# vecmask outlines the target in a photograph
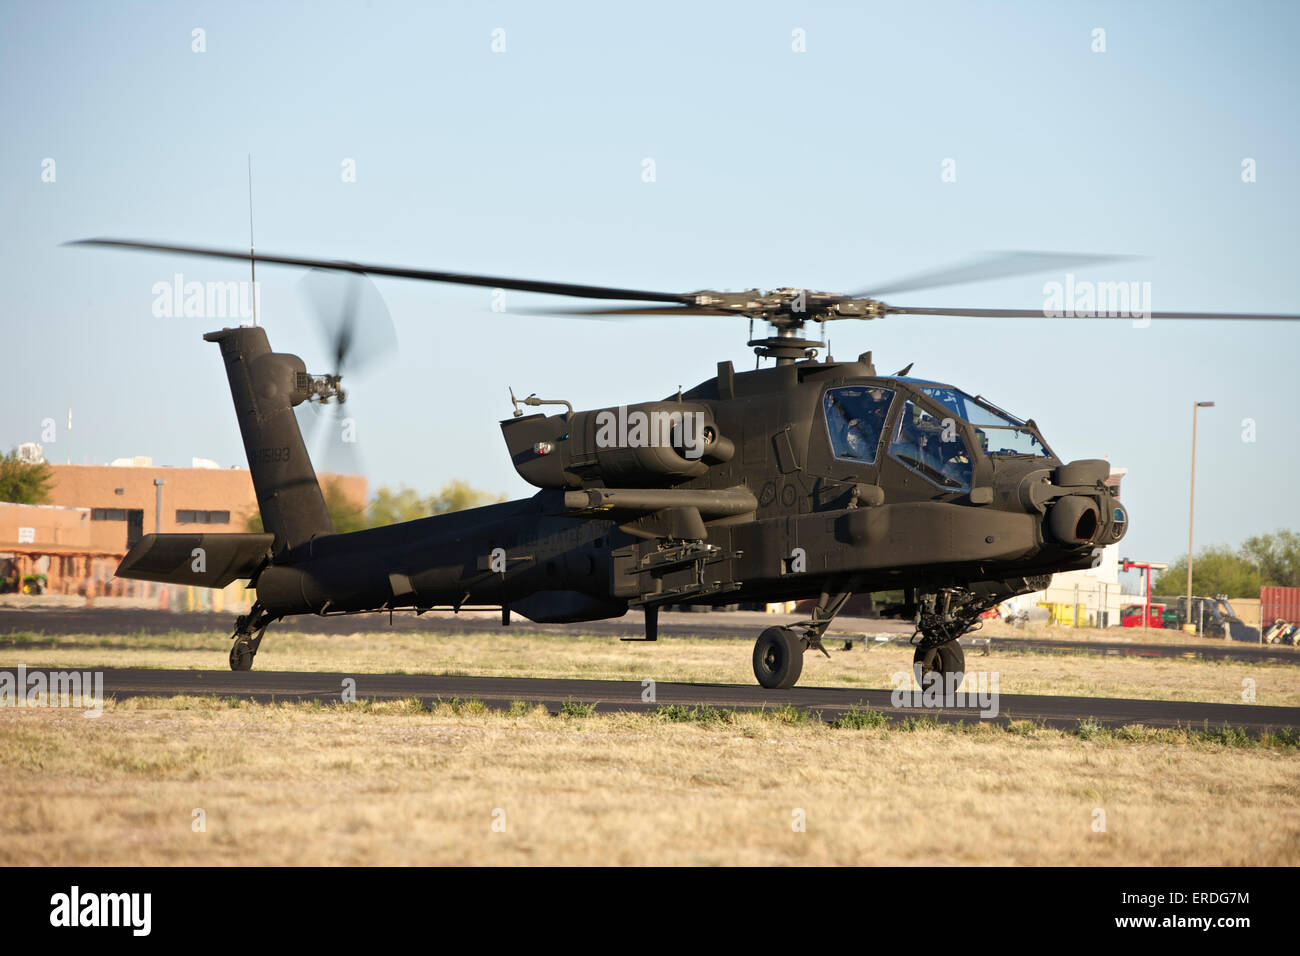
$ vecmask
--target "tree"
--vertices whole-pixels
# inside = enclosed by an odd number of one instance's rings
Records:
[[[476,490],[464,481],[457,479],[444,484],[437,494],[430,498],[431,514],[441,514],[474,508],[505,501],[505,496]]]
[[[358,508],[356,503],[346,497],[339,482],[327,482],[321,489],[336,532],[341,533],[388,525],[504,501],[504,496],[476,490],[462,480],[453,480],[443,485],[437,493],[425,497],[414,489],[402,486],[395,490],[387,486],[378,488],[367,506]],[[246,531],[262,532],[263,528],[260,513],[254,511],[245,518]]]
[[[1262,583],[1266,585],[1300,586],[1300,535],[1293,531],[1283,530],[1275,533],[1248,538],[1241,547],[1241,554],[1253,563],[1258,570]]]
[[[1197,554],[1193,567],[1193,595],[1210,596],[1225,594],[1229,597],[1258,597],[1261,586],[1300,586],[1300,534],[1289,530],[1282,530],[1275,533],[1249,538],[1237,550],[1221,545],[1208,546]],[[1187,584],[1187,558],[1183,556],[1167,570],[1161,573],[1153,584],[1153,592],[1164,595],[1184,595]]]
[[[339,482],[327,482],[321,487],[327,511],[336,532],[345,533],[364,529],[368,526],[366,518],[366,507],[347,497]],[[255,508],[244,518],[245,530],[249,532],[262,533],[265,529],[260,512]]]
[[[477,490],[464,481],[457,479],[446,483],[433,495],[423,497],[415,490],[402,485],[395,491],[386,486],[378,489],[369,506],[370,527],[377,527],[481,506],[506,500],[503,496]]]
[[[363,529],[368,527],[366,503],[355,501],[346,495],[339,481],[326,482],[322,490],[327,510],[337,533],[346,533]]]
[[[1192,590],[1194,595],[1212,596],[1223,594],[1233,597],[1258,596],[1260,584],[1258,575],[1250,563],[1225,546],[1211,546],[1198,553],[1193,566]],[[1187,561],[1185,555],[1159,575],[1153,585],[1153,593],[1164,595],[1185,595],[1187,584]]]
[[[47,462],[29,463],[18,458],[17,451],[15,450],[0,456],[0,501],[21,504],[48,504],[50,500],[50,487],[53,481],[53,470]]]
[[[396,491],[384,485],[377,490],[369,505],[369,522],[371,527],[378,527],[417,519],[428,516],[432,513],[428,499],[422,498],[416,490],[401,485]]]

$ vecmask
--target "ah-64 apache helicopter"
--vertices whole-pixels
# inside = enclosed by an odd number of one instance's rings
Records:
[[[589,411],[525,415],[519,407],[500,425],[516,471],[540,491],[529,498],[350,533],[335,533],[293,409],[304,402],[343,402],[340,374],[309,375],[300,357],[271,351],[265,330],[255,325],[207,333],[223,355],[265,533],[145,534],[116,571],[122,577],[220,588],[245,577],[257,591],[251,610],[236,621],[231,669],[250,669],[268,623],[290,616],[500,605],[504,624],[514,611],[535,622],[582,622],[644,610],[646,641],[656,640],[658,613],[663,606],[817,599],[808,621],[762,630],[753,649],[753,671],[764,688],[791,688],[837,613],[854,593],[902,592],[904,599],[881,612],[914,620],[915,663],[921,674],[959,675],[965,668],[958,637],[977,623],[982,612],[1013,596],[1043,589],[1052,573],[1090,567],[1095,550],[1123,538],[1130,518],[1107,483],[1105,460],[1060,461],[1036,426],[954,386],[899,374],[878,375],[870,351],[847,363],[816,359],[823,342],[800,337],[807,323],[904,315],[1043,317],[1043,310],[899,307],[880,302],[878,295],[1061,267],[1102,258],[1014,253],[849,296],[787,288],[770,291],[669,293],[483,276],[98,238],[90,244],[646,304],[564,312],[609,316],[747,316],[768,323],[772,333],[747,344],[775,365],[744,372],[719,361],[716,377],[663,400]],[[1151,318],[1296,319],[1300,316],[1153,312]],[[340,368],[357,334],[350,314],[339,331]],[[569,404],[528,397],[523,405]]]

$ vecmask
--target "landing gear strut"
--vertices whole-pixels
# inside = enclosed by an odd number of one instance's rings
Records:
[[[784,627],[766,628],[757,639],[753,655],[753,669],[759,684],[768,689],[785,689],[794,686],[801,674],[804,652],[810,648],[818,650],[829,658],[829,653],[822,644],[822,637],[835,616],[844,606],[861,582],[856,577],[830,581],[823,590],[810,620]]]
[[[254,603],[248,614],[237,617],[235,631],[232,637],[233,643],[229,656],[229,663],[232,671],[246,671],[252,668],[253,662],[266,628],[271,618],[258,603]]]
[[[911,641],[915,647],[913,668],[916,681],[924,688],[932,673],[945,683],[952,679],[954,688],[961,684],[965,671],[964,651],[958,642],[960,635],[978,628],[981,614],[989,607],[996,605],[996,600],[991,602],[963,588],[944,588],[937,591],[920,595],[916,604],[916,628]]]

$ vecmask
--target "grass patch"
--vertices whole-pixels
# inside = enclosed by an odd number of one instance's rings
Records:
[[[590,718],[595,715],[597,702],[586,702],[573,698],[568,698],[561,706],[559,713],[561,717],[581,719]]]
[[[654,719],[674,723],[695,723],[707,726],[731,725],[737,723],[738,715],[735,710],[718,708],[710,706],[662,705],[653,714]]]
[[[1104,737],[1109,739],[1111,736],[1110,731],[1094,719],[1090,717],[1085,719],[1080,720],[1074,734],[1083,740],[1091,740]]]
[[[771,709],[764,708],[759,712],[762,717],[775,722],[791,726],[804,726],[821,721],[821,712],[790,705],[785,705]]]
[[[830,726],[835,729],[861,730],[884,727],[889,723],[889,719],[884,713],[867,708],[861,708],[854,706],[831,722]]]

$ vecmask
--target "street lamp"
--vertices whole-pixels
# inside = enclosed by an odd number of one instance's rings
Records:
[[[160,536],[162,532],[162,479],[153,479],[153,490],[155,490],[153,505],[153,533]]]
[[[1214,407],[1215,402],[1195,402],[1193,410],[1193,421],[1189,505],[1189,541],[1187,561],[1187,592],[1186,596],[1184,628],[1192,621],[1192,597],[1193,551],[1194,502],[1197,425],[1197,415],[1200,407]]]

